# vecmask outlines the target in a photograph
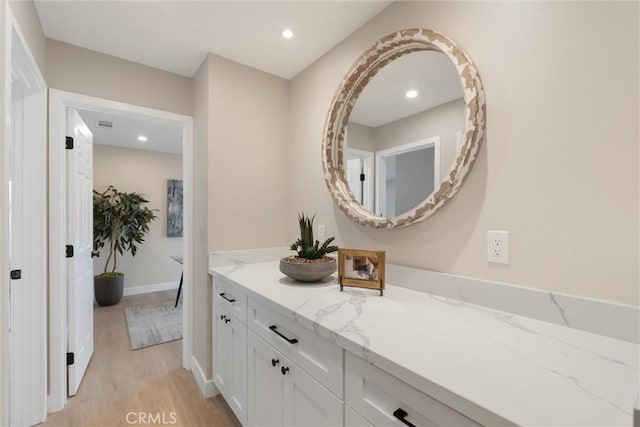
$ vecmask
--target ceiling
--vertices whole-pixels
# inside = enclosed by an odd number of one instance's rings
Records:
[[[157,151],[175,154],[182,154],[182,130],[180,126],[133,118],[120,115],[78,109],[78,112],[94,136],[94,144],[98,144],[153,151]],[[113,122],[113,128],[104,128],[97,125],[98,120]],[[146,136],[148,141],[144,142],[137,141],[140,135]]]
[[[463,93],[461,82],[455,67],[445,54],[432,51],[421,51],[405,55],[388,64],[369,82],[359,97],[351,114],[350,121],[374,128],[446,103],[462,97]],[[405,96],[406,92],[412,89],[417,90],[418,94],[415,98],[409,99]]]
[[[295,76],[390,4],[390,0],[346,0],[248,1],[241,0],[215,1],[78,1],[36,0],[36,6],[46,37],[190,77],[194,75],[207,53],[211,52],[235,61],[287,79]],[[280,36],[283,28],[293,29],[294,37],[288,41]]]

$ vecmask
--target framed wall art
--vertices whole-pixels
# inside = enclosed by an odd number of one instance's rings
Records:
[[[183,237],[183,180],[171,180],[171,179],[167,181],[167,237]]]

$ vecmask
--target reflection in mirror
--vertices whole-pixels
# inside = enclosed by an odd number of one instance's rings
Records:
[[[389,63],[374,76],[359,96],[350,117],[345,138],[346,146],[345,166],[349,188],[361,205],[370,212],[382,217],[391,218],[410,211],[428,198],[450,171],[459,151],[465,116],[465,105],[460,77],[455,67],[448,57],[439,51],[423,50],[404,55]]]

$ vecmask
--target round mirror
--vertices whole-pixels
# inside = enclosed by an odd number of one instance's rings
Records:
[[[485,129],[485,106],[481,83],[477,72],[465,54],[448,39],[437,32],[423,29],[410,29],[387,35],[361,56],[340,86],[328,115],[323,144],[323,163],[327,185],[338,206],[351,218],[362,225],[378,228],[390,228],[406,226],[420,221],[431,215],[457,192],[475,159]]]

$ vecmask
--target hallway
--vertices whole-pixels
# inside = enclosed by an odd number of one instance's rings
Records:
[[[124,311],[126,307],[158,303],[176,299],[174,290],[124,297],[121,303],[110,307],[94,307],[95,351],[77,395],[69,399],[65,410],[49,415],[43,426],[72,426],[161,425],[200,426],[240,426],[230,409],[219,395],[209,399],[204,399],[192,374],[182,368],[182,340],[131,351]]]

